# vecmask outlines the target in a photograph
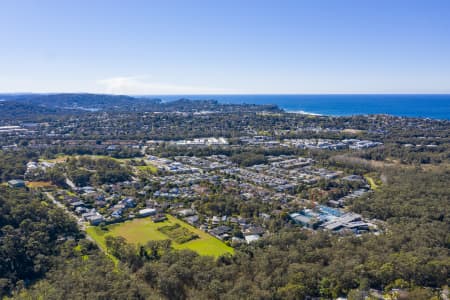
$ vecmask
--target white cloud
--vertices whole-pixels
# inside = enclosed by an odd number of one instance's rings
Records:
[[[138,94],[142,95],[147,94],[149,95],[154,94],[156,95],[161,94],[218,94],[229,93],[229,91],[224,89],[207,87],[178,85],[174,84],[157,82],[152,82],[142,76],[130,76],[128,77],[116,77],[104,79],[97,81],[97,84],[101,86],[101,91],[110,94]]]

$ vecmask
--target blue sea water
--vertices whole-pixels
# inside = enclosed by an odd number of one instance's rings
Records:
[[[336,116],[344,116],[366,114],[388,114],[397,116],[420,117],[439,119],[446,119],[450,120],[450,94],[440,95],[428,95],[424,94],[412,95],[382,95],[379,94],[375,95],[188,95],[183,95],[157,96],[165,101],[170,101],[182,98],[186,98],[194,100],[199,100],[212,99],[217,100],[221,103],[229,103],[238,104],[242,103],[253,104],[275,104],[287,111]]]

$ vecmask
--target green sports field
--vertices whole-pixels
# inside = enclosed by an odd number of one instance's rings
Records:
[[[87,232],[91,238],[95,240],[102,249],[106,250],[105,237],[109,235],[114,236],[123,236],[129,243],[145,245],[148,241],[155,240],[162,240],[171,239],[173,247],[176,249],[190,249],[202,255],[212,256],[216,257],[228,253],[232,254],[235,250],[214,237],[172,216],[167,215],[168,220],[163,222],[155,223],[149,218],[136,219],[122,223],[114,224],[108,226],[108,231],[104,231],[97,227],[88,227]],[[180,244],[176,243],[168,236],[167,236],[157,229],[164,226],[168,226],[178,224],[183,227],[196,234],[199,238]]]

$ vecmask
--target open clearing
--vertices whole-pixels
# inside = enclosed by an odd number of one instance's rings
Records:
[[[51,182],[43,181],[27,181],[26,183],[27,187],[32,188],[40,188],[53,187],[53,184]]]
[[[112,160],[125,162],[126,161],[131,160],[131,158],[118,159],[107,155],[92,155],[88,154],[80,155],[69,155],[59,154],[53,159],[46,159],[42,158],[38,161],[42,161],[54,163],[62,163],[67,161],[67,159],[72,158],[80,158],[82,157],[94,159],[112,159]]]
[[[145,166],[137,166],[137,169],[144,172],[149,172],[153,174],[156,174],[158,170],[156,166],[149,164]]]
[[[364,132],[364,130],[355,129],[351,129],[350,128],[342,130],[343,133],[358,134],[360,134]]]
[[[370,185],[372,190],[376,190],[380,187],[375,181],[373,178],[367,175],[365,175],[365,179],[367,180]]]
[[[163,222],[155,223],[149,218],[137,219],[107,226],[108,231],[104,231],[97,227],[88,227],[87,232],[98,244],[104,250],[106,250],[105,237],[109,235],[114,236],[123,236],[129,243],[145,245],[148,241],[155,240],[164,240],[168,239],[172,240],[172,246],[176,249],[189,249],[194,251],[201,255],[212,256],[216,257],[228,253],[232,254],[235,250],[214,237],[172,216],[167,215],[167,220]],[[166,226],[172,226],[177,224],[196,234],[198,238],[181,244],[177,243],[172,239],[157,229]]]

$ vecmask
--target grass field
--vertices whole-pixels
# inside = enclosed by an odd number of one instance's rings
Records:
[[[56,158],[52,159],[42,159],[44,158],[39,159],[39,161],[44,162],[57,163],[61,163],[66,162],[67,159],[71,157],[68,155],[56,155]]]
[[[379,189],[380,185],[375,182],[375,180],[371,177],[367,175],[364,176],[366,180],[367,180],[370,185],[372,190],[376,190]]]
[[[32,188],[38,188],[53,187],[52,183],[51,182],[43,181],[29,181],[27,182],[26,183],[27,187]]]
[[[163,222],[155,223],[149,218],[136,219],[122,223],[114,224],[108,226],[108,231],[104,231],[97,227],[88,227],[87,232],[91,238],[95,240],[102,249],[106,251],[105,237],[109,235],[114,236],[122,236],[130,243],[143,245],[152,240],[164,240],[168,239],[172,240],[172,246],[176,249],[189,249],[194,251],[201,255],[213,256],[216,257],[228,253],[234,253],[233,249],[214,237],[172,216],[167,215],[168,220]],[[168,236],[158,230],[161,227],[174,225],[178,224],[199,237],[195,239],[181,244],[175,242]]]
[[[97,227],[96,227],[91,226],[86,228],[86,231],[90,238],[96,242],[96,243],[106,254],[114,263],[117,266],[119,262],[117,258],[107,252],[107,248],[105,242],[105,237],[106,235]]]
[[[168,237],[174,242],[181,244],[188,242],[195,239],[199,238],[198,235],[197,235],[185,227],[178,224],[173,225],[160,227],[158,230]]]
[[[156,174],[158,170],[156,166],[152,165],[148,164],[150,165],[142,166],[137,166],[137,169],[141,171],[148,172],[153,173],[151,174]]]

